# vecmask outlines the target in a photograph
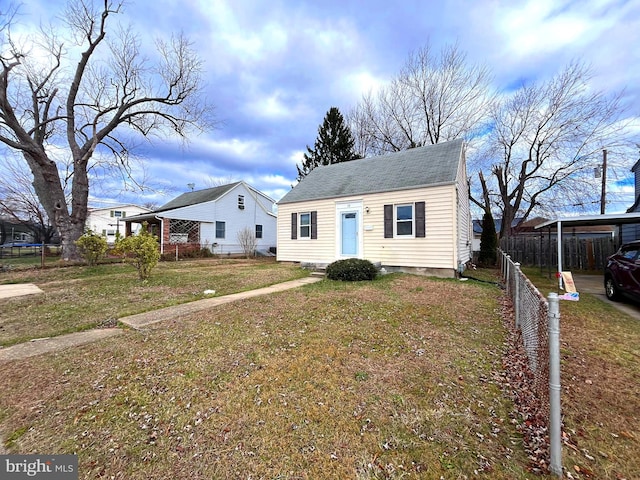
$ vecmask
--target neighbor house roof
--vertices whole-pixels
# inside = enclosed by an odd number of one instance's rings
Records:
[[[91,212],[102,211],[119,210],[128,207],[133,207],[138,208],[142,210],[151,211],[151,209],[139,205],[133,204],[118,204],[120,205],[116,205],[105,207],[92,207],[88,209],[91,214]]]
[[[426,146],[380,156],[316,167],[277,203],[281,204],[364,194],[377,193],[453,183],[455,182],[464,141],[460,139],[444,143]]]
[[[276,201],[242,181],[233,183],[197,191],[186,192],[182,194],[155,210],[145,213],[125,218],[124,220],[128,222],[141,222],[146,221],[159,220],[159,217],[163,217],[162,213],[177,209],[184,207],[217,200],[225,194],[237,186],[243,183],[246,188],[267,199],[272,203]],[[267,211],[262,204],[258,203],[269,215],[276,216],[271,212]]]
[[[236,182],[231,184],[196,191],[186,192],[175,198],[154,211],[153,213],[157,213],[178,208],[194,205],[215,200],[242,182]]]

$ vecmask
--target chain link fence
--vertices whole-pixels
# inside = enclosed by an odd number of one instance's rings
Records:
[[[528,361],[528,365],[532,378],[530,386],[535,400],[531,406],[537,411],[537,418],[544,423],[550,435],[550,470],[554,473],[562,474],[560,451],[561,446],[560,429],[559,332],[558,296],[552,292],[547,300],[521,271],[518,263],[514,263],[506,253],[499,249],[498,258],[507,293],[514,309],[516,329],[519,333]]]

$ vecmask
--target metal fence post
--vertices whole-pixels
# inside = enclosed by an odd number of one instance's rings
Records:
[[[506,255],[506,266],[505,270],[506,288],[507,294],[509,295],[511,294],[510,281],[510,263],[511,263],[510,259],[510,255]]]
[[[550,417],[549,422],[550,444],[550,471],[557,476],[562,476],[561,439],[561,412],[560,357],[560,323],[559,300],[557,293],[550,293],[548,297],[549,306],[548,317],[549,349],[549,385]]]
[[[515,324],[516,328],[520,329],[520,282],[521,278],[520,269],[520,263],[515,262],[514,267],[514,278],[515,282],[514,303],[513,301],[515,312]]]

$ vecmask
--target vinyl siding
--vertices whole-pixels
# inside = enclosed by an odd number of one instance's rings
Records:
[[[127,218],[133,216],[150,212],[149,209],[130,204],[98,209],[90,209],[85,223],[85,227],[90,229],[94,232],[100,234],[105,230],[114,232],[114,236],[107,236],[109,242],[115,241],[115,232],[118,227],[120,235],[124,236],[126,231],[126,222]],[[110,216],[110,211],[124,211],[126,216],[118,219]],[[141,224],[132,224],[132,229],[134,233],[138,233],[141,228]]]
[[[463,157],[459,165],[457,177],[457,217],[457,255],[456,264],[461,263],[467,263],[472,257],[473,228],[470,210],[469,191],[466,169],[466,162],[463,152]]]
[[[321,263],[329,263],[334,261],[336,236],[335,227],[335,202],[331,199],[321,201],[305,202],[294,204],[286,204],[278,207],[277,234],[278,243],[277,256],[278,261],[287,261]],[[300,213],[308,213],[312,211],[317,211],[317,239],[303,238],[291,239],[291,213],[298,213],[298,229],[300,224]]]
[[[456,218],[455,211],[457,206],[456,185],[447,185],[384,193],[333,199],[284,204],[279,206],[278,217],[278,260],[317,263],[331,263],[337,259],[336,218],[336,203],[355,202],[362,202],[363,212],[363,251],[361,257],[390,266],[453,269],[457,268],[456,257]],[[425,200],[426,238],[384,238],[384,204],[412,203]],[[301,239],[291,240],[291,212],[299,212],[318,211],[318,240]]]

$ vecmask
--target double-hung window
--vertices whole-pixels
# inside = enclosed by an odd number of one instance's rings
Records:
[[[311,238],[311,213],[300,213],[300,225],[299,238]]]
[[[291,212],[291,240],[302,239],[317,239],[318,235],[317,228],[317,211],[312,211],[303,213]]]
[[[220,239],[224,239],[225,237],[226,224],[222,221],[217,221],[215,222],[216,232],[216,238]]]
[[[405,236],[410,237],[414,236],[414,204],[407,204],[403,205],[395,205],[395,236]]]
[[[388,204],[384,205],[384,238],[425,238],[426,234],[426,226],[425,201],[418,201],[418,202],[395,204]]]

